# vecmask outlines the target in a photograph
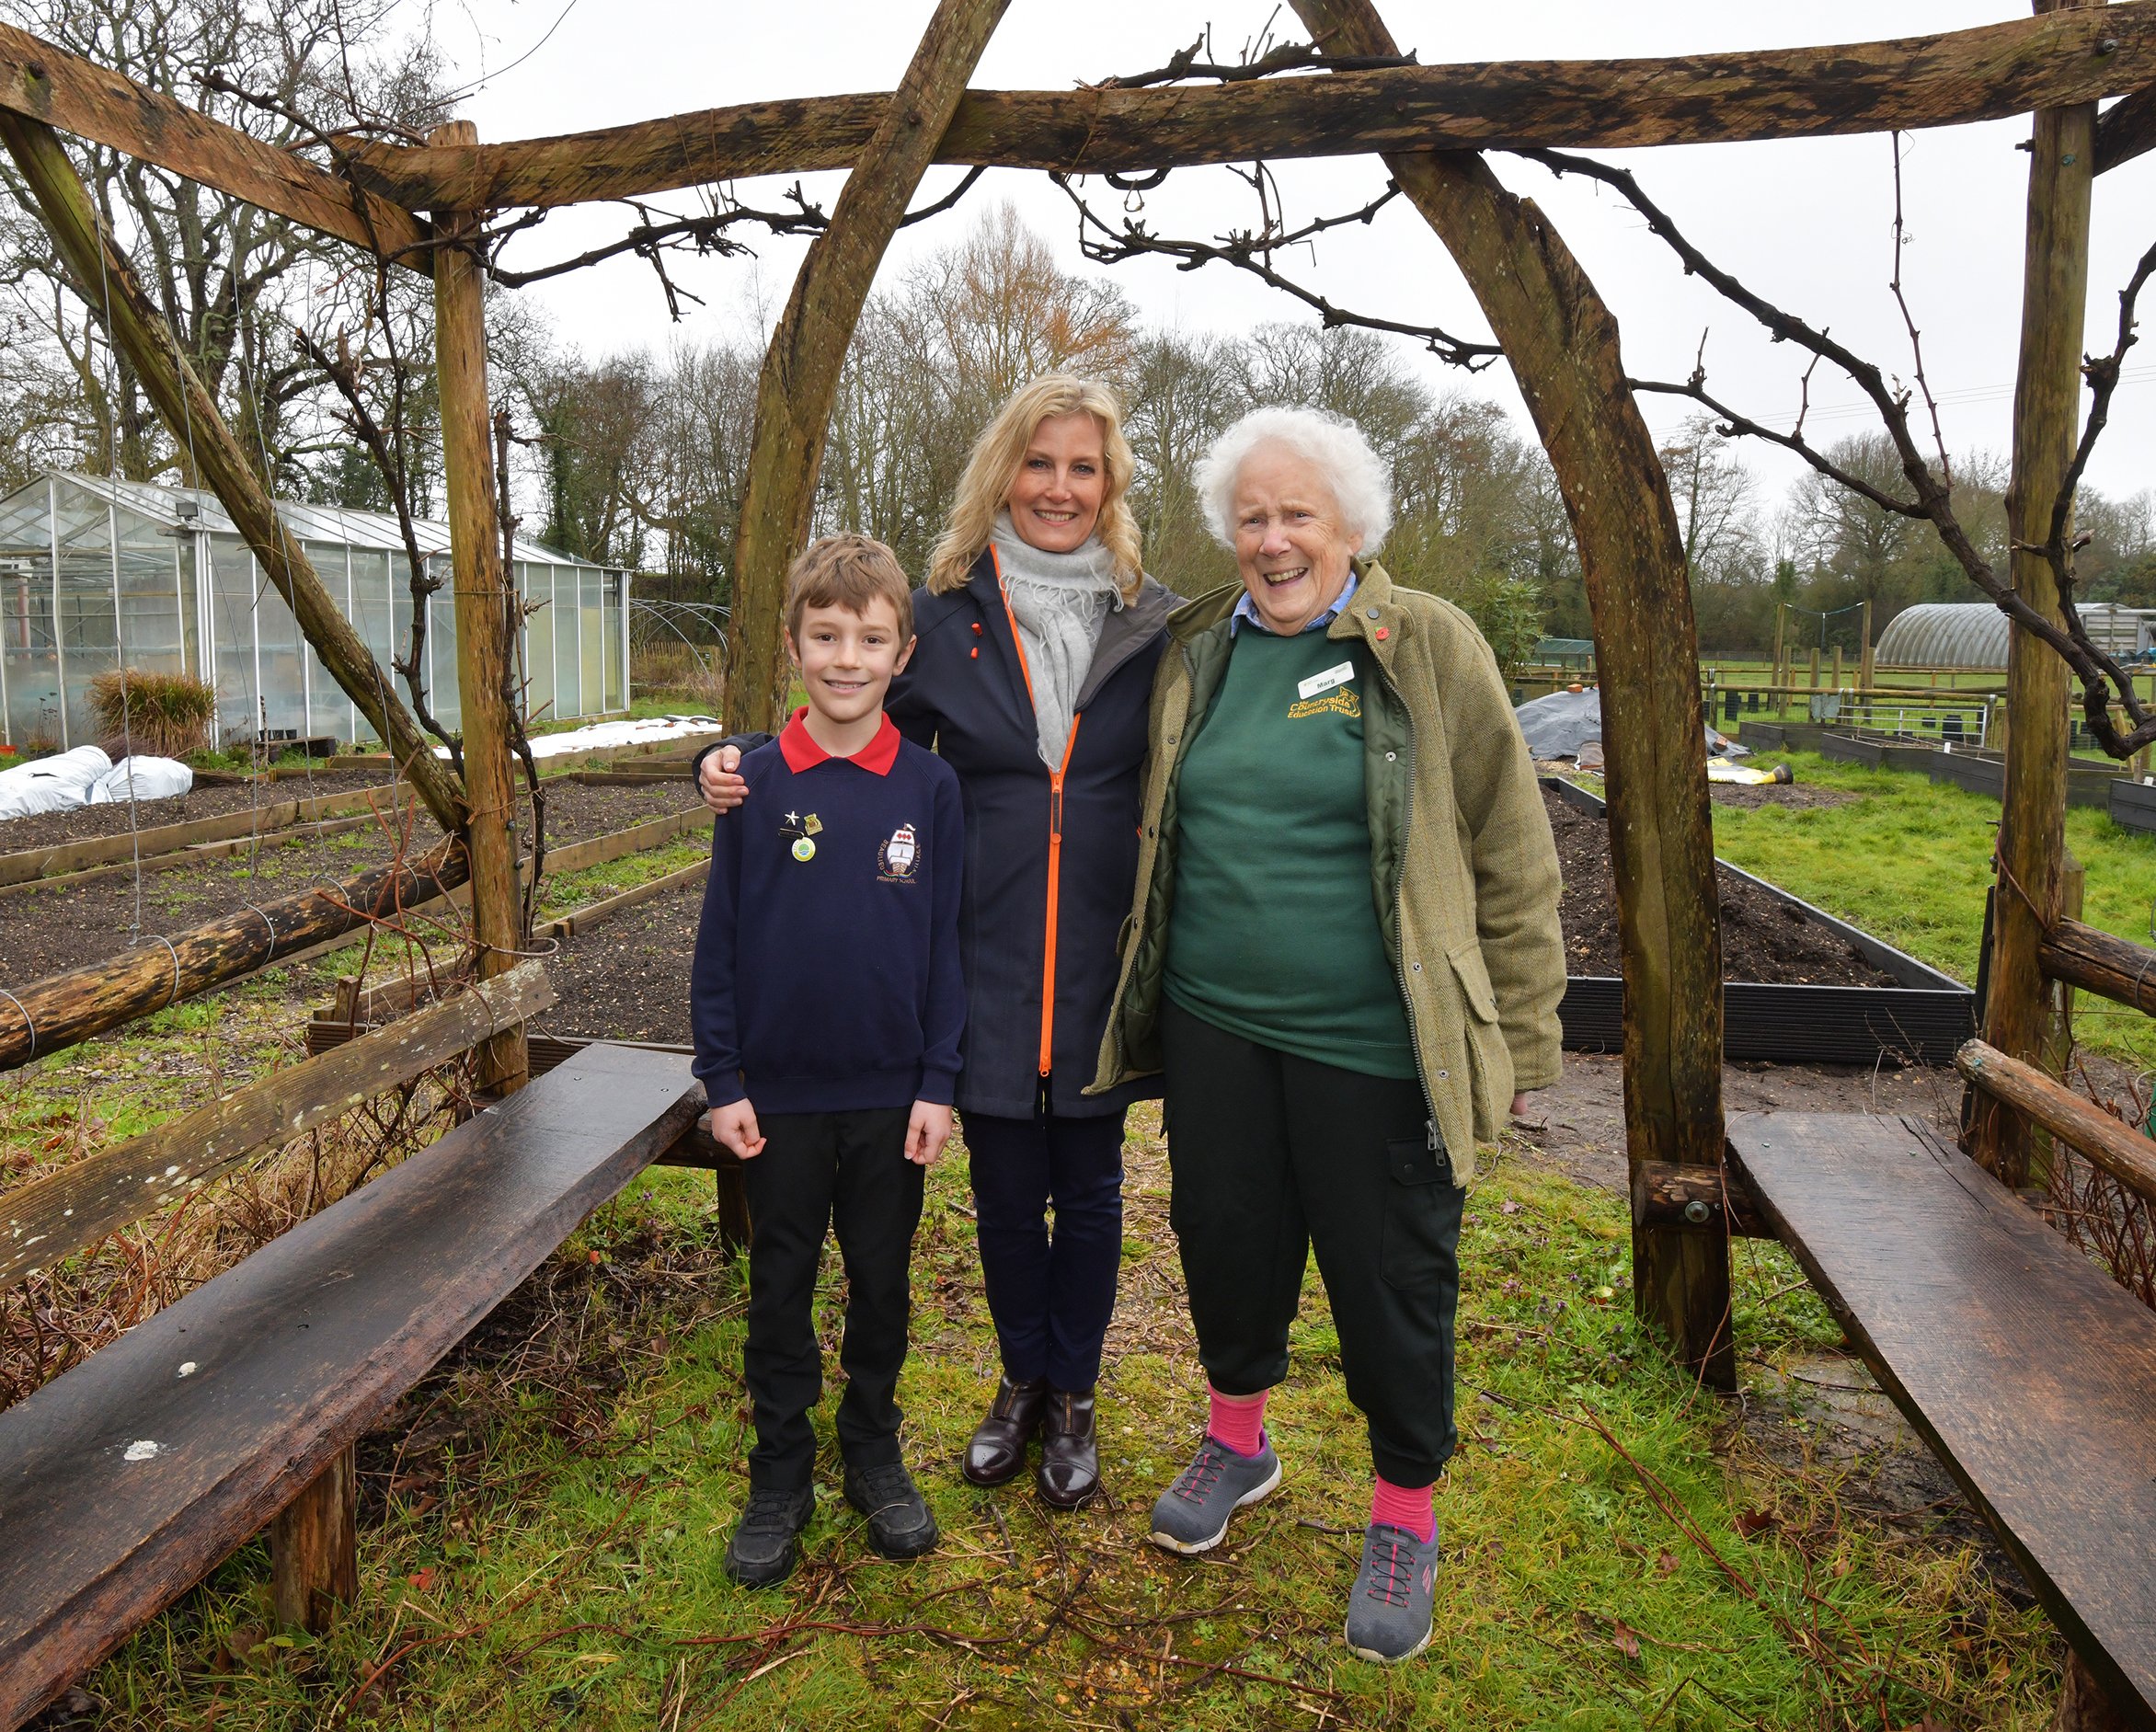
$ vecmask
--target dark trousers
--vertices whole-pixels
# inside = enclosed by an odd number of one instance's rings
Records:
[[[1058,1390],[1090,1391],[1098,1380],[1104,1336],[1113,1313],[1122,1240],[1123,1113],[1084,1118],[1043,1114],[1026,1120],[966,1113],[963,1118],[985,1289],[1006,1375],[1018,1382],[1045,1377]],[[1055,1212],[1052,1237],[1046,1215],[1051,1202]]]
[[[1452,1184],[1448,1156],[1430,1148],[1427,1109],[1418,1083],[1372,1077],[1295,1057],[1225,1032],[1168,1002],[1162,1005],[1172,1210],[1202,1363],[1214,1387],[1226,1395],[1253,1395],[1279,1382],[1289,1368],[1288,1341],[1312,1247],[1332,1307],[1348,1394],[1366,1417],[1375,1470],[1393,1484],[1414,1487],[1433,1482],[1455,1448],[1453,1325],[1459,1289],[1458,1245],[1464,1192]]]
[[[749,1456],[751,1485],[797,1491],[811,1480],[816,1445],[810,1414],[822,1391],[822,1363],[813,1316],[814,1293],[825,1236],[834,1226],[846,1278],[847,1298],[841,1360],[847,1381],[834,1426],[843,1458],[862,1468],[900,1461],[897,1383],[908,1346],[910,1255],[923,1204],[923,1169],[903,1157],[910,1107],[759,1117],[767,1146],[743,1167],[751,1227],[746,1376],[758,1439]]]

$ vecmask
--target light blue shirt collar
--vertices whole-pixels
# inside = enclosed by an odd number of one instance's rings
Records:
[[[1359,585],[1359,575],[1351,566],[1347,581],[1334,602],[1302,627],[1302,634],[1325,629],[1348,607]],[[1231,615],[1230,629],[1232,637],[1246,623],[1269,635],[1273,635],[1259,614],[1247,590],[1239,599]]]

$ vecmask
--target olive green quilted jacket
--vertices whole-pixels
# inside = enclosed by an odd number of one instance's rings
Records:
[[[1562,1060],[1557,1008],[1565,986],[1556,853],[1538,784],[1493,656],[1465,614],[1438,597],[1399,587],[1374,563],[1363,568],[1351,604],[1327,629],[1327,638],[1350,644],[1362,694],[1373,901],[1408,1015],[1426,1097],[1462,1184],[1474,1176],[1475,1143],[1495,1141],[1514,1095],[1557,1082]],[[1134,905],[1119,937],[1119,977],[1091,1094],[1160,1070],[1159,1010],[1175,877],[1177,778],[1195,717],[1203,717],[1226,667],[1238,583],[1214,591],[1175,612],[1155,681]]]

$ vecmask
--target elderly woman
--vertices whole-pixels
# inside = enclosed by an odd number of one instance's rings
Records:
[[[1114,394],[1095,380],[1048,374],[1015,391],[974,442],[916,610],[917,650],[889,691],[888,712],[905,737],[935,749],[958,775],[968,836],[960,938],[969,1008],[957,1095],[976,1207],[985,1291],[1000,1346],[1003,1376],[960,1462],[965,1478],[986,1487],[1015,1477],[1038,1435],[1038,1492],[1051,1507],[1076,1508],[1099,1488],[1094,1396],[1121,1257],[1124,1117],[1130,1102],[1159,1092],[1142,1079],[1099,1093],[1087,1091],[1117,974],[1116,933],[1130,902],[1139,850],[1138,812],[1150,691],[1174,595],[1141,572],[1139,531],[1127,499],[1134,470]],[[705,800],[724,811],[744,792],[731,746],[715,749],[698,765]]]
[[[1154,1507],[1152,1538],[1173,1552],[1199,1554],[1221,1542],[1233,1510],[1268,1496],[1283,1472],[1263,1427],[1267,1393],[1282,1379],[1306,1261],[1313,1245],[1337,1331],[1348,1393],[1367,1417],[1376,1485],[1346,1639],[1366,1659],[1400,1661],[1428,1643],[1438,1543],[1431,1492],[1453,1448],[1453,1333],[1462,1204],[1477,1140],[1490,1141],[1517,1095],[1557,1080],[1565,969],[1557,916],[1559,870],[1542,801],[1492,653],[1464,614],[1358,559],[1390,526],[1384,467],[1353,425],[1312,410],[1259,408],[1223,432],[1195,477],[1213,533],[1234,550],[1242,579],[1175,613],[1156,682],[1138,883],[1095,1087],[1112,1092],[1164,1071],[1174,1224],[1211,1404],[1198,1454]]]

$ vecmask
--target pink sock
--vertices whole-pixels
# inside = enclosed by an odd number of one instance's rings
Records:
[[[1372,1524],[1389,1524],[1408,1531],[1426,1544],[1431,1540],[1435,1530],[1432,1485],[1412,1489],[1396,1485],[1379,1475],[1375,1480],[1370,1520]]]
[[[1247,1396],[1227,1396],[1209,1385],[1210,1409],[1207,1430],[1210,1438],[1244,1457],[1256,1457],[1264,1448],[1263,1418],[1268,1391]]]

